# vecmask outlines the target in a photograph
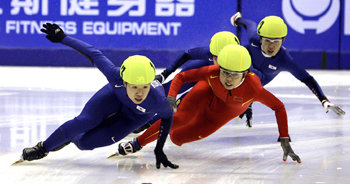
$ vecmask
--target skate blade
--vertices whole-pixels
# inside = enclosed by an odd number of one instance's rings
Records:
[[[19,164],[25,161],[22,159],[21,159],[17,161],[10,165],[13,166]]]
[[[114,154],[113,154],[107,157],[107,159],[113,158],[117,156],[120,156],[118,155],[120,154],[116,153]]]

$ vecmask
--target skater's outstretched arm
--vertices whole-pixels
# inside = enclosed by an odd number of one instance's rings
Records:
[[[161,122],[159,130],[157,143],[155,148],[154,151],[156,158],[156,166],[159,170],[161,163],[164,167],[168,167],[175,169],[179,167],[179,166],[170,162],[165,154],[164,155],[163,148],[171,128],[173,120],[173,112],[166,98],[164,97],[162,101],[159,102],[158,106],[159,108],[157,112],[161,119]]]
[[[57,43],[61,43],[70,47],[76,50],[81,53],[88,58],[91,62],[91,63],[95,64],[100,71],[104,74],[109,82],[113,85],[114,85],[115,81],[121,80],[120,74],[119,73],[120,69],[113,64],[102,52],[91,45],[82,41],[79,40],[66,35],[65,34],[63,30],[57,25],[56,24],[46,23],[40,31],[48,35],[45,37],[52,42]]]
[[[281,146],[283,150],[284,154],[283,155],[283,160],[286,161],[288,156],[290,156],[291,157],[293,161],[298,161],[296,162],[301,163],[301,161],[300,157],[296,154],[294,152],[289,143],[289,138],[288,127],[287,116],[286,111],[284,105],[279,99],[269,92],[263,88],[262,88],[259,94],[256,98],[255,100],[260,102],[269,107],[273,110],[275,111],[276,121],[277,119],[278,128],[280,136]]]
[[[335,111],[334,112],[338,115],[345,115],[345,111],[344,111],[338,106],[330,102],[323,92],[317,81],[304,69],[297,65],[297,64],[289,54],[287,50],[285,50],[286,54],[285,55],[285,67],[288,72],[289,72],[296,78],[305,84],[315,95],[319,100],[326,111],[327,114],[329,110]]]
[[[242,14],[239,12],[238,12],[232,16],[230,20],[232,25],[235,26],[241,26],[245,28],[247,32],[248,41],[251,43],[255,41],[253,40],[258,40],[259,38],[258,34],[256,33],[257,23],[249,19],[246,19],[242,18]]]

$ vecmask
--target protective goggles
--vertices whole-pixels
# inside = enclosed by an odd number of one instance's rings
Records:
[[[242,72],[230,71],[220,67],[220,70],[224,75],[226,77],[236,78],[243,77],[245,72]]]
[[[262,40],[264,43],[269,44],[281,44],[283,41],[282,37],[281,39],[272,39],[264,37],[263,36]]]

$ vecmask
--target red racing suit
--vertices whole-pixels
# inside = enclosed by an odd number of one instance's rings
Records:
[[[180,104],[177,111],[174,115],[173,124],[169,135],[173,143],[179,146],[185,143],[199,140],[210,135],[231,120],[244,112],[252,102],[259,101],[275,111],[280,137],[288,137],[288,127],[286,110],[282,102],[262,86],[259,78],[253,73],[247,73],[244,80],[241,85],[234,89],[228,90],[221,84],[219,76],[219,65],[213,65],[182,72],[176,75],[171,84],[168,96],[176,97],[179,90],[184,83],[199,81],[184,98]],[[160,123],[160,121],[157,121],[141,135],[137,139],[139,144],[143,146],[157,139]]]

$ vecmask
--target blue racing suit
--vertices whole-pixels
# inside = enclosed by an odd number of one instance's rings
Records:
[[[91,150],[98,147],[107,146],[119,141],[130,133],[144,124],[152,118],[156,114],[162,119],[159,138],[156,147],[163,148],[167,136],[171,127],[173,116],[172,110],[168,102],[162,86],[157,80],[152,81],[149,93],[145,100],[140,104],[134,104],[127,95],[126,89],[120,76],[120,68],[115,66],[108,58],[103,55],[101,51],[86,43],[68,36],[62,40],[62,43],[78,51],[87,57],[105,76],[109,83],[96,92],[85,105],[81,113],[73,119],[66,122],[56,129],[43,143],[44,147],[47,152],[51,151],[70,141],[74,143],[80,150]]]

